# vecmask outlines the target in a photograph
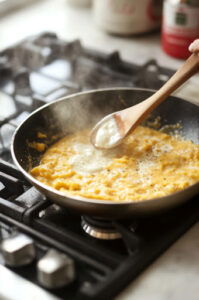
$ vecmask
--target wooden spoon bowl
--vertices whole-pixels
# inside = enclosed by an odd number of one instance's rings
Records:
[[[199,56],[196,54],[192,54],[185,62],[167,82],[155,93],[151,96],[145,100],[138,104],[128,108],[111,114],[102,119],[93,129],[91,133],[91,142],[96,148],[105,149],[112,148],[116,146],[121,143],[123,139],[139,125],[148,115],[151,112],[161,103],[173,92],[184,83],[193,75],[199,70]],[[112,122],[113,119],[116,123],[116,128],[119,132],[117,141],[116,139],[114,143],[96,143],[96,138],[99,131],[106,122]],[[109,134],[108,132],[105,134]]]

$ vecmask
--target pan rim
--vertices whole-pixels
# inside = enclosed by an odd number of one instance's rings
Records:
[[[68,198],[69,199],[92,204],[112,206],[112,205],[117,206],[125,206],[134,205],[132,206],[141,205],[152,205],[160,199],[168,201],[176,195],[177,196],[182,193],[195,188],[199,183],[199,181],[185,188],[184,189],[168,195],[160,197],[143,200],[116,201],[108,200],[102,200],[91,198],[86,198],[68,193],[69,194],[63,193],[45,184],[36,179],[23,168],[17,159],[15,153],[14,147],[16,135],[21,128],[33,115],[49,106],[62,101],[86,94],[91,94],[96,92],[109,91],[121,90],[132,91],[142,91],[155,92],[155,89],[138,88],[122,87],[115,87],[111,88],[93,89],[92,90],[80,92],[75,93],[58,99],[43,105],[31,113],[16,129],[12,137],[11,144],[11,154],[14,162],[17,167],[27,179],[37,187],[37,186],[43,190],[49,191],[56,195],[66,198],[66,202]],[[197,106],[197,105],[185,99],[182,99],[178,97],[171,95],[173,99],[174,98],[182,101],[186,101],[192,105]]]

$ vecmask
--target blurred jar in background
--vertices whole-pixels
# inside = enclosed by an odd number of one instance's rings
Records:
[[[148,32],[158,28],[160,26],[162,13],[162,0],[93,0],[93,6],[94,18],[96,22],[101,28],[110,33],[122,35],[136,34]]]
[[[92,0],[67,0],[68,3],[73,6],[86,7],[92,6],[91,5]]]
[[[190,56],[190,52],[189,52],[188,48],[191,42],[197,38],[199,38],[199,0],[164,0],[163,12],[162,35],[162,46],[164,51],[168,54],[174,57],[178,58],[185,59]]]

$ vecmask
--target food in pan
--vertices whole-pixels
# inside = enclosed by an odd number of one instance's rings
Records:
[[[90,144],[89,139],[90,130],[84,130],[75,134],[68,135],[61,139],[50,147],[44,154],[39,165],[33,168],[30,172],[36,179],[53,188],[63,193],[89,198],[102,200],[134,202],[165,196],[183,189],[199,181],[199,146],[190,141],[187,141],[147,127],[139,126],[136,130],[125,139],[123,143],[114,149],[106,150],[97,150]]]

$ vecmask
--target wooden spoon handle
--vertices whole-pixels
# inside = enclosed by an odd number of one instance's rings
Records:
[[[146,100],[146,104],[147,114],[151,111],[163,101],[173,92],[185,82],[193,75],[199,70],[199,55],[197,54],[192,54],[185,62],[169,80],[154,94],[149,98]],[[148,105],[149,111],[147,108]],[[145,100],[143,103],[144,104]]]
[[[148,114],[152,111],[162,102],[174,91],[180,86],[188,79],[199,70],[199,55],[193,53],[186,61],[168,81],[155,93],[144,101],[136,105],[126,109],[115,115],[118,124],[121,132],[124,136],[129,130],[131,131],[140,123],[146,118]]]

